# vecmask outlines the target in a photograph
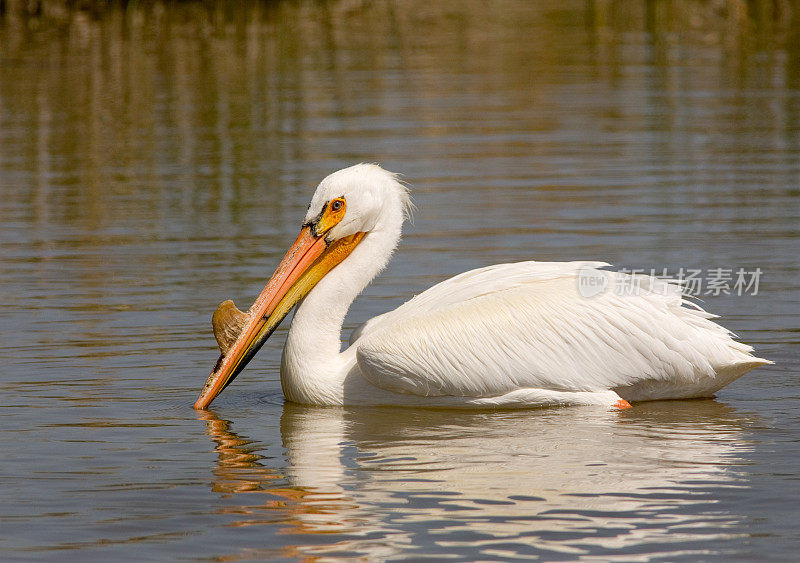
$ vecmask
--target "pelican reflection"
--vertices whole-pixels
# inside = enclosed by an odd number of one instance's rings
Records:
[[[490,550],[493,543],[578,554],[589,544],[612,549],[650,542],[701,542],[711,538],[707,535],[738,523],[739,516],[710,509],[721,487],[738,486],[740,457],[749,447],[742,437],[749,420],[734,409],[712,400],[653,403],[624,411],[586,408],[525,412],[511,411],[486,413],[388,408],[321,408],[284,404],[280,428],[286,458],[263,463],[253,441],[230,431],[230,423],[209,412],[203,415],[218,454],[214,490],[227,493],[265,491],[271,499],[262,506],[246,508],[256,521],[281,521],[287,534],[336,534],[339,541],[318,545],[307,535],[292,551],[330,554],[344,552],[380,557],[398,554],[436,534],[439,542]]]

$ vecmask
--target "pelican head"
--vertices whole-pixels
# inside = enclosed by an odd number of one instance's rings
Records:
[[[375,164],[359,164],[330,174],[320,183],[313,196],[308,208],[303,225],[313,226],[317,234],[322,234],[322,229],[329,228],[325,238],[330,242],[359,233],[367,233],[381,227],[381,219],[398,212],[407,214],[411,205],[407,189],[398,179],[397,175],[387,171]],[[333,212],[338,221],[334,225],[326,220],[325,213]],[[338,215],[342,207],[347,210]]]
[[[212,322],[221,354],[196,403],[194,408],[206,408],[242,370],[294,306],[307,295],[320,280],[336,266],[347,258],[369,233],[391,228],[396,229],[399,238],[399,228],[411,207],[408,191],[395,175],[374,164],[359,164],[328,175],[316,189],[303,222],[299,235],[248,312],[239,311],[230,300],[223,302],[215,312]]]

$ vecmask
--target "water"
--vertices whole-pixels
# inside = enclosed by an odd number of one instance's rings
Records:
[[[9,1],[0,20],[0,391],[0,556],[4,559],[293,559],[316,557],[503,559],[794,559],[800,544],[798,526],[800,414],[800,244],[800,7],[796,3],[414,2],[341,2],[252,4],[146,3],[77,12],[45,1],[38,16]],[[391,409],[313,409],[283,403],[277,372],[285,326],[207,413],[190,408],[217,355],[208,319],[225,297],[247,307],[294,237],[314,186],[329,172],[359,161],[379,161],[411,183],[418,210],[390,267],[352,307],[346,330],[402,302],[437,281],[470,268],[504,261],[601,259],[623,268],[762,270],[757,294],[704,296],[704,304],[776,366],[756,370],[709,400],[641,404],[623,413],[586,408],[477,413]]]

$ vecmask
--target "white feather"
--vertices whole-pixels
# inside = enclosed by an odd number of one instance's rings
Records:
[[[751,356],[749,347],[733,340],[725,329],[709,320],[704,310],[685,306],[678,287],[653,278],[639,276],[639,291],[620,295],[611,289],[590,298],[580,294],[577,280],[585,265],[581,263],[545,263],[527,262],[490,267],[464,274],[436,286],[366,327],[356,344],[358,365],[363,376],[374,385],[395,392],[431,396],[495,397],[520,389],[546,389],[556,391],[615,391],[628,400],[708,396],[765,361]],[[632,277],[609,271],[610,288],[631,286]]]

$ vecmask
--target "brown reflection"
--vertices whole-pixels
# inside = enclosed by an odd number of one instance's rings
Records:
[[[288,493],[281,489],[276,489],[270,485],[275,480],[282,477],[278,474],[266,468],[260,463],[261,455],[254,453],[259,448],[252,441],[241,437],[230,429],[232,423],[224,419],[220,419],[214,411],[198,411],[198,418],[206,422],[206,433],[216,444],[214,449],[218,456],[218,463],[214,471],[215,478],[212,491],[222,493],[235,493],[261,491],[265,491],[292,499],[299,498],[294,491]]]
[[[364,522],[348,516],[359,507],[344,494],[338,483],[329,484],[318,480],[306,487],[301,485],[289,487],[276,485],[275,481],[287,479],[285,475],[261,463],[263,456],[256,453],[260,447],[253,441],[243,437],[231,430],[232,422],[221,418],[212,410],[198,411],[198,419],[206,422],[206,433],[215,444],[214,450],[218,455],[217,464],[213,470],[214,477],[212,491],[225,494],[262,493],[270,497],[262,503],[237,505],[220,509],[219,513],[238,517],[229,524],[233,526],[279,525],[283,534],[325,534],[351,531]],[[289,547],[284,556],[293,556],[297,554],[295,547]]]

